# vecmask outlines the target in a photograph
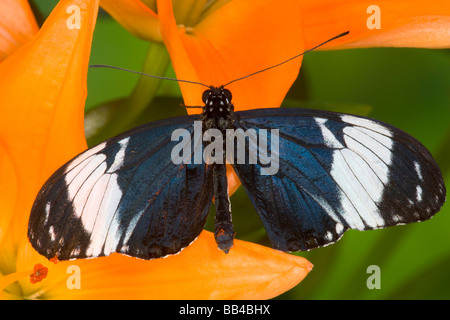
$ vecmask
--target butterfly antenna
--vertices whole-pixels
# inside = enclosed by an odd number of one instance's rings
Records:
[[[275,65],[269,67],[255,72],[240,78],[231,81],[224,85],[224,87],[230,84],[247,78],[266,71],[271,69],[282,65],[307,53],[312,51],[326,44],[327,43],[344,36],[350,33],[347,31],[331,38],[320,44],[314,47],[303,52]]]
[[[200,85],[210,88],[208,85],[198,82],[186,80],[173,78],[156,76],[137,71],[127,69],[119,67],[107,65],[89,65],[89,67],[94,68],[107,68],[119,70],[146,76],[157,79],[174,81],[188,83]]]

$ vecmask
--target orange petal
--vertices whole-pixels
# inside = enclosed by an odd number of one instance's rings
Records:
[[[408,1],[404,0],[398,1],[382,0],[377,2],[356,0],[349,1],[333,0],[303,1],[299,1],[301,6],[304,20],[306,47],[310,48],[314,46],[318,39],[324,40],[344,31],[350,31],[349,35],[326,45],[321,49],[328,48],[339,49],[343,48],[384,46],[405,47],[444,48],[450,46],[450,7],[447,0],[417,1]],[[375,12],[367,9],[372,5],[377,5],[380,9],[380,29],[368,29],[368,23]]]
[[[265,299],[272,298],[288,290],[302,281],[312,268],[312,264],[303,258],[251,243],[235,240],[235,245],[227,255],[218,249],[212,233],[204,231],[195,242],[178,254],[161,259],[147,261],[116,254],[101,258],[53,263],[47,262],[48,277],[38,284],[32,286],[26,278],[21,285],[29,295],[38,292],[45,293],[41,298],[52,299]],[[26,265],[19,261],[20,270],[30,269],[39,261],[27,258],[34,263]],[[72,288],[76,283],[75,275],[79,275],[80,290]]]
[[[158,15],[160,19],[160,23],[161,33],[167,48],[171,56],[172,64],[177,74],[177,78],[192,81],[199,82],[200,80],[195,69],[191,63],[182,42],[174,17],[170,0],[165,1],[158,1]],[[180,83],[180,87],[182,91],[185,104],[191,106],[198,106],[204,104],[198,98],[202,93],[205,88],[197,85]],[[189,112],[194,109],[187,109]]]
[[[450,16],[427,16],[425,17],[417,17],[411,18],[408,22],[401,26],[394,28],[383,33],[378,33],[347,44],[342,48],[363,47],[370,47],[374,46],[383,47],[407,47],[430,48],[450,48]]]
[[[161,35],[159,31],[159,23],[157,15],[147,6],[139,0],[101,0],[100,5],[116,20],[131,33],[140,38],[149,41],[161,41]]]
[[[83,125],[83,113],[87,90],[86,86],[87,70],[92,36],[98,8],[98,0],[64,0],[59,3],[33,40],[18,50],[0,65],[0,137],[4,148],[9,155],[16,170],[18,191],[14,215],[14,236],[25,237],[30,208],[40,187],[55,170],[70,158],[86,148]],[[75,11],[68,10],[70,6],[77,6],[80,14],[80,28],[69,29],[68,24]],[[8,181],[2,179],[0,183],[8,185]]]
[[[3,147],[0,139],[0,176],[3,182],[4,183],[0,183],[0,244],[6,231],[10,224],[11,219],[13,215],[14,210],[14,206],[16,201],[18,189],[17,182],[17,178],[14,165],[9,155]]]
[[[230,1],[206,16],[193,28],[178,30],[173,14],[170,0],[157,0],[158,10],[163,38],[171,56],[172,62],[178,78],[202,82],[208,85],[220,86],[230,81],[276,64],[302,52],[303,48],[303,33],[300,16],[300,11],[297,1],[289,0],[280,5],[278,1],[271,0],[259,1]],[[297,77],[301,62],[301,58],[282,66],[230,85],[229,89],[233,92],[233,99],[236,111],[261,107],[275,107],[279,106],[292,83]],[[201,96],[204,87],[180,83],[181,88],[186,105],[202,105]],[[191,109],[187,112],[197,112],[199,110]]]
[[[17,49],[31,40],[32,37],[36,34],[39,29],[27,0],[2,0],[0,3],[0,62],[10,55]]]

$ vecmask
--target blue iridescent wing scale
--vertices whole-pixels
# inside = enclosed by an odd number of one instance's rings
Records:
[[[176,253],[191,243],[203,229],[212,199],[212,170],[204,164],[174,164],[171,159],[172,148],[180,141],[171,141],[171,134],[176,129],[183,128],[192,133],[194,120],[198,120],[198,116],[187,116],[153,123],[139,127],[102,143],[82,153],[70,161],[53,174],[40,191],[36,199],[30,216],[28,236],[34,248],[40,253],[48,258],[56,257],[61,260],[102,256],[117,252],[145,259],[156,258]]]
[[[253,129],[258,133],[263,129],[268,131],[267,144],[270,148],[271,129],[279,129],[279,156],[278,171],[272,175],[262,175],[263,164],[238,164],[236,157],[229,159],[261,218],[274,247],[284,251],[306,250],[327,245],[338,240],[347,229],[367,230],[425,220],[437,213],[445,200],[445,188],[440,170],[427,149],[418,141],[402,131],[382,122],[362,117],[323,111],[300,109],[260,109],[236,113],[235,128],[244,130]],[[236,143],[235,156],[239,148],[245,147],[248,152],[256,152],[247,144],[241,147]]]

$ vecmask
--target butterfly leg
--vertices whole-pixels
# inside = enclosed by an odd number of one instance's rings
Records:
[[[214,192],[216,213],[215,214],[215,238],[219,248],[220,249],[227,253],[233,245],[234,231],[232,221],[231,209],[227,186],[226,164],[214,164],[213,174],[214,176]]]

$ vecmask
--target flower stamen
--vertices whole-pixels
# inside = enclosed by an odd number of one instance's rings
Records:
[[[30,275],[30,281],[33,285],[34,284],[43,280],[47,276],[48,272],[48,268],[44,266],[41,264],[36,264],[34,267],[33,271]]]

